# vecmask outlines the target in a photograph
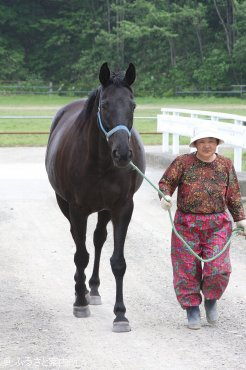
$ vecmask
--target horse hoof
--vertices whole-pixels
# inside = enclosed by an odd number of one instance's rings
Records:
[[[90,304],[90,293],[88,292],[85,296],[87,303],[88,304]]]
[[[115,332],[119,333],[122,332],[127,332],[131,331],[131,328],[128,322],[126,321],[122,321],[120,322],[115,322],[113,323],[113,327],[112,331]]]
[[[74,316],[78,318],[82,318],[89,317],[90,315],[90,310],[88,306],[73,306],[73,312]]]
[[[89,300],[89,304],[92,305],[101,305],[102,303],[101,297],[100,295],[96,296],[94,296],[90,295]]]

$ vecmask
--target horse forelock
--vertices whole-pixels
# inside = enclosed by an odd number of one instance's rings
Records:
[[[121,72],[112,72],[109,80],[109,84],[112,84],[116,86],[117,87],[127,87],[131,92],[132,90],[130,86],[129,86],[127,82],[124,78],[124,74]]]
[[[127,87],[132,93],[132,90],[130,86],[127,82],[125,78],[124,79],[125,75],[122,73],[124,72],[111,72],[108,80],[102,87],[102,88],[106,88],[110,86],[111,85],[113,85],[117,87]]]
[[[104,88],[106,88],[111,85],[113,85],[117,87],[127,87],[132,93],[132,90],[124,78],[124,75],[120,72],[112,72],[110,76],[110,78],[108,82]],[[101,86],[96,89],[90,93],[87,99],[86,104],[84,110],[80,113],[84,113],[82,112],[85,111],[86,117],[90,116],[95,104],[96,101],[98,105],[97,98],[98,97],[99,97],[102,87],[103,86]]]

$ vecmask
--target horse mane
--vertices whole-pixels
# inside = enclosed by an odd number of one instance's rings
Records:
[[[98,93],[98,88],[90,93],[86,101],[84,106],[81,110],[77,118],[76,117],[75,125],[77,125],[79,126],[81,122],[82,122],[84,118],[87,119],[90,115],[94,106],[95,101]]]
[[[99,90],[99,88],[95,90],[90,93],[88,97],[84,108],[86,117],[88,117],[91,113],[95,103],[95,101],[97,97]]]

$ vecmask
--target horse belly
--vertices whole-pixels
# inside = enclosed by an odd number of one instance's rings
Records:
[[[68,110],[69,106],[64,107],[59,116],[60,120],[56,122],[54,119],[46,151],[45,163],[48,176],[51,185],[57,194],[58,194],[66,200],[65,195],[66,189],[70,183],[69,179],[73,170],[71,163],[73,163],[72,153],[74,149],[72,143],[72,133],[76,130],[74,123],[80,111],[77,109],[71,112]],[[83,101],[77,102],[75,106],[77,108],[78,102],[83,106]]]
[[[146,160],[144,146],[141,138],[138,132],[134,127],[132,130],[132,148],[133,156],[132,161],[144,174],[146,167]],[[139,175],[137,175],[135,183],[135,188],[134,192],[136,192],[140,187],[143,181],[143,178]]]

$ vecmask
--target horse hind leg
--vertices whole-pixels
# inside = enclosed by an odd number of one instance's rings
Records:
[[[58,204],[60,209],[65,217],[70,221],[69,212],[69,203],[66,201],[56,193],[56,197],[57,201]]]
[[[102,304],[101,297],[99,294],[98,290],[100,283],[99,274],[100,260],[102,248],[106,240],[107,236],[107,231],[106,227],[111,218],[110,212],[105,210],[98,212],[98,219],[95,231],[94,232],[94,238],[93,238],[95,249],[95,256],[94,261],[93,272],[91,277],[89,281],[89,285],[91,290],[90,292],[89,303],[92,305],[98,305]]]

